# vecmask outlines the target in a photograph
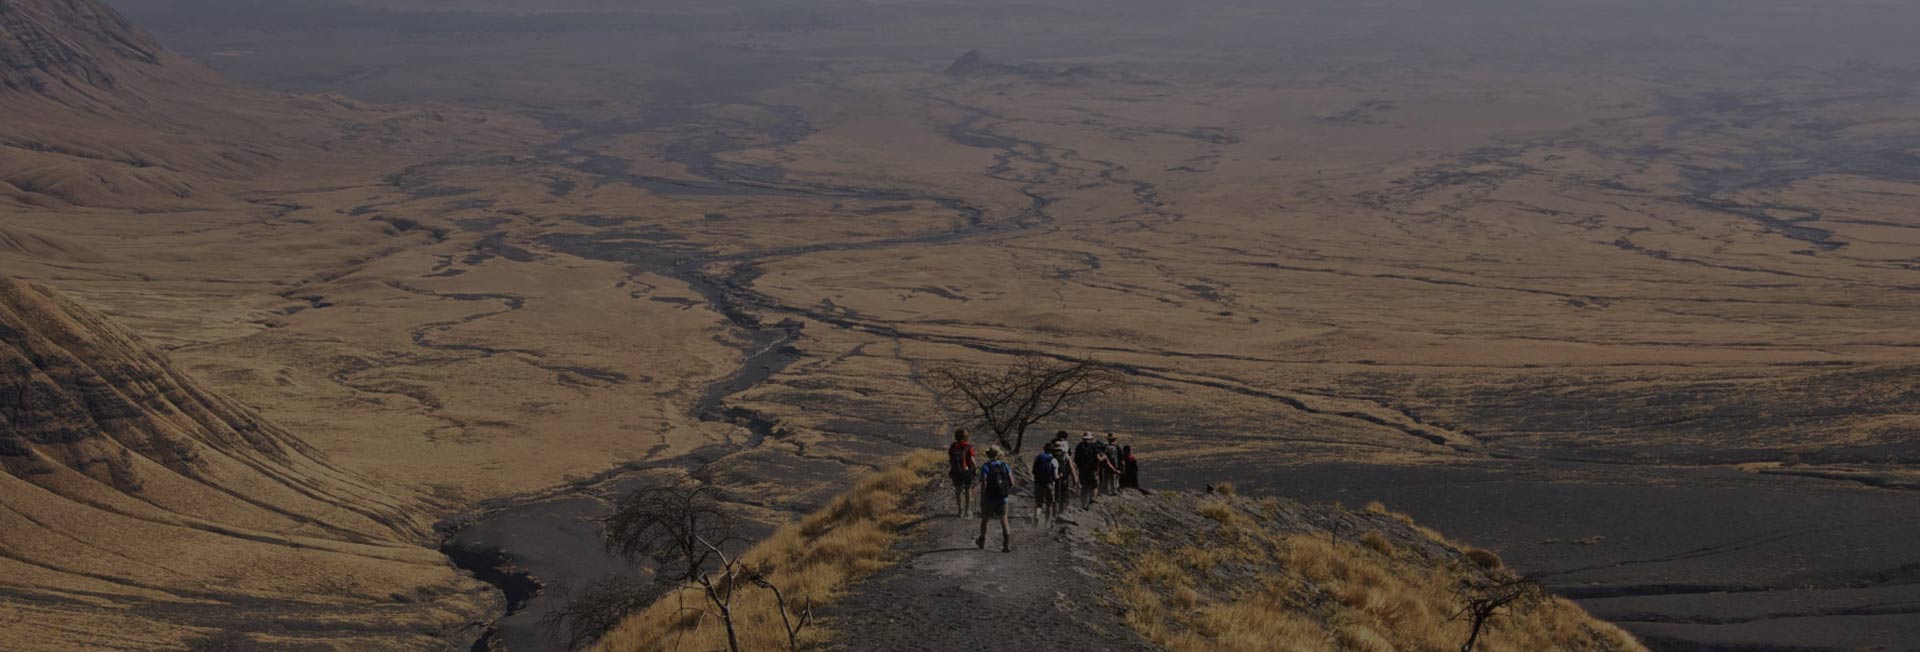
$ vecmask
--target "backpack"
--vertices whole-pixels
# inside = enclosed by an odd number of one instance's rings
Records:
[[[1044,452],[1036,457],[1033,469],[1033,476],[1037,482],[1050,482],[1058,476],[1058,462],[1050,452]]]
[[[982,489],[984,495],[995,498],[1003,498],[1010,494],[1012,482],[1011,469],[1003,461],[995,460],[984,465],[983,470],[984,477]]]
[[[954,442],[949,448],[949,474],[967,472],[972,456],[971,444],[965,442]]]
[[[1098,467],[1099,447],[1093,443],[1084,441],[1077,445],[1074,451],[1074,463],[1085,472]]]

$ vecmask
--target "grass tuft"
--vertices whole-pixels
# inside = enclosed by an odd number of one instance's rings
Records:
[[[1362,538],[1362,544],[1368,548],[1385,556],[1392,557],[1397,548],[1378,531],[1369,531]]]
[[[1215,499],[1203,502],[1199,508],[1199,513],[1219,523],[1223,526],[1231,527],[1236,525],[1238,517],[1237,512],[1231,503],[1223,499]]]
[[[1502,559],[1496,554],[1490,551],[1478,548],[1467,548],[1464,552],[1466,558],[1480,568],[1487,570],[1497,570],[1504,566]]]
[[[1099,530],[1097,535],[1101,541],[1110,545],[1123,546],[1130,545],[1139,538],[1139,532],[1133,528],[1125,526],[1115,526]]]

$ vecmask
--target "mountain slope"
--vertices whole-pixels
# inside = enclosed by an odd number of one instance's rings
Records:
[[[228,84],[208,69],[170,51],[112,9],[94,0],[0,0],[0,114],[8,117],[0,123],[0,208],[81,206],[136,209],[147,212],[244,205],[228,197],[236,182],[285,171],[286,164],[346,166],[417,145],[430,148],[508,137],[518,129],[495,123],[480,131],[471,127],[487,117],[449,111],[363,106],[341,97],[273,94]]]
[[[204,118],[238,113],[212,109],[233,98],[211,73],[170,53],[106,6],[85,0],[0,0],[0,108],[10,117],[0,128],[0,194],[30,205],[177,206],[196,195],[208,175],[230,175],[254,171],[273,157],[268,151],[225,143],[194,133]],[[231,137],[244,137],[252,130],[247,120],[231,124]]]
[[[91,89],[112,89],[116,84],[116,69],[132,65],[160,65],[163,50],[155,41],[137,30],[111,10],[96,4],[26,0],[0,1],[0,87],[16,90],[24,89],[51,94],[59,87],[81,92]]]
[[[230,628],[249,629],[274,620],[280,628],[297,621],[338,621],[363,637],[337,649],[435,649],[410,640],[460,629],[490,606],[493,599],[420,543],[428,529],[419,497],[382,491],[334,466],[279,427],[186,377],[124,330],[47,288],[0,278],[0,469],[0,593],[12,597],[6,610],[50,611],[0,629],[0,649],[155,649]],[[59,627],[60,614],[91,624],[78,632]],[[298,613],[261,614],[295,602],[308,604]],[[336,630],[326,638],[352,638]]]

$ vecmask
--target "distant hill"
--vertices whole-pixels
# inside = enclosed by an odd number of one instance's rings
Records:
[[[1085,66],[1077,66],[1061,70],[1033,64],[1011,64],[990,60],[977,49],[965,52],[951,63],[944,71],[946,76],[962,78],[989,78],[1002,77],[1048,79],[1123,78],[1125,75],[1116,75]]]
[[[191,203],[211,185],[210,179],[255,173],[276,156],[269,148],[239,145],[260,135],[261,125],[245,116],[257,100],[227,87],[203,68],[173,54],[103,4],[89,0],[0,0],[0,109],[9,119],[0,124],[0,196],[32,206],[85,205],[155,209]]]
[[[433,649],[417,640],[461,629],[492,605],[494,598],[422,545],[430,529],[421,497],[373,488],[367,481],[336,468],[287,431],[180,373],[161,355],[106,318],[47,288],[0,277],[0,506],[0,619],[16,623],[0,631],[0,650],[157,649],[219,634],[240,637],[277,618],[276,630],[303,620],[335,620],[355,633],[334,646],[301,649]],[[401,606],[433,602],[437,608],[400,614]],[[275,613],[295,602],[308,603],[299,614]]]
[[[224,193],[235,182],[259,177],[295,161],[308,168],[327,164],[350,167],[354,155],[382,154],[417,143],[438,147],[473,136],[469,127],[487,117],[443,110],[365,106],[338,96],[298,96],[260,91],[229,84],[203,66],[170,51],[112,9],[94,0],[0,0],[0,116],[0,208],[87,206],[157,211],[238,204]]]
[[[117,78],[124,74],[138,75],[149,69],[162,66],[164,51],[158,43],[128,23],[112,10],[96,3],[46,0],[6,0],[0,3],[0,85],[10,90],[31,92],[53,97],[69,94],[112,90],[118,85]]]

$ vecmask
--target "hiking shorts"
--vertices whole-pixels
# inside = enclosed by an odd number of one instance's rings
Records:
[[[983,520],[993,520],[998,519],[1006,515],[1006,499],[997,500],[985,499],[981,503],[978,512]]]
[[[1084,471],[1080,473],[1080,484],[1084,487],[1094,487],[1098,486],[1100,478],[1097,472],[1089,471]]]
[[[1038,507],[1045,507],[1050,505],[1055,501],[1056,490],[1053,485],[1053,482],[1037,482],[1035,485],[1034,495]]]
[[[956,489],[970,489],[973,485],[976,477],[974,473],[963,470],[959,471],[950,471],[949,476],[953,483]]]

